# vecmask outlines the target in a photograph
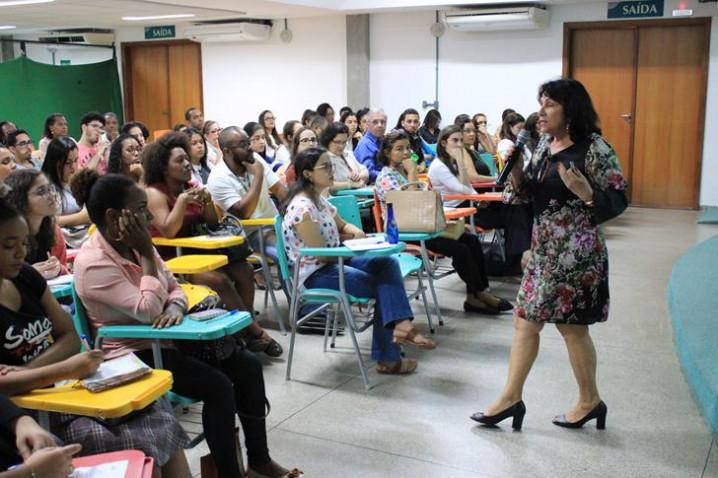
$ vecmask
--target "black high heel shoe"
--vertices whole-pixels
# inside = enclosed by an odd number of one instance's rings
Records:
[[[597,428],[601,430],[605,429],[605,425],[607,412],[607,405],[601,400],[599,404],[580,420],[575,422],[567,422],[565,415],[558,416],[552,420],[553,424],[560,427],[573,429],[582,428],[585,423],[593,419],[597,420],[596,424]]]
[[[512,428],[517,431],[521,430],[523,419],[526,412],[526,408],[524,403],[522,400],[495,415],[488,416],[481,412],[478,412],[469,417],[473,420],[479,423],[487,425],[495,425],[509,417],[513,417]]]

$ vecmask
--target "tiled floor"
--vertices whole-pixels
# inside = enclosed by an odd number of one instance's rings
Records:
[[[593,425],[579,431],[559,429],[550,423],[552,416],[568,408],[575,398],[576,389],[562,339],[553,327],[544,329],[539,357],[529,378],[524,397],[528,410],[522,432],[512,432],[507,422],[495,430],[478,427],[467,417],[492,401],[504,384],[512,331],[511,316],[493,317],[466,314],[461,310],[463,286],[455,275],[439,282],[439,296],[446,323],[434,336],[439,346],[434,352],[408,351],[408,355],[420,359],[419,371],[411,376],[391,377],[369,373],[375,388],[365,392],[347,337],[340,339],[338,351],[323,353],[321,336],[298,336],[292,382],[285,382],[286,360],[266,361],[265,374],[272,411],[268,421],[271,455],[283,465],[301,467],[308,477],[675,477],[718,477],[718,451],[695,406],[676,359],[664,293],[673,262],[692,245],[718,232],[718,226],[697,226],[697,212],[632,209],[606,228],[610,253],[612,306],[609,322],[591,327],[599,358],[599,387],[609,409],[606,431],[597,431]],[[504,297],[514,297],[518,284],[492,281],[493,290]],[[207,452],[205,443],[187,452],[194,473],[199,477],[199,457]],[[181,417],[188,430],[199,431],[199,416],[195,411]],[[417,321],[424,328],[426,323],[416,301]],[[360,339],[368,352],[370,333],[364,333]],[[289,339],[273,332],[287,348]]]

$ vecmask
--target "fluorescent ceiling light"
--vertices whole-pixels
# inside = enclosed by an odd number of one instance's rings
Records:
[[[0,30],[5,30],[14,29],[17,27],[14,25],[0,25]]]
[[[165,15],[140,16],[128,16],[122,17],[122,20],[129,21],[135,21],[154,20],[167,19],[188,18],[197,16],[194,14],[169,14]]]
[[[26,5],[33,4],[50,3],[56,0],[8,0],[6,1],[0,1],[0,7]]]

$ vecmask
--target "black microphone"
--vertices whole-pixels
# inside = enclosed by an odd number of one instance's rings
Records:
[[[508,178],[517,161],[522,161],[521,157],[525,144],[530,138],[530,132],[524,128],[517,136],[515,147],[511,155],[505,163],[504,168],[496,181],[496,186],[503,186]]]

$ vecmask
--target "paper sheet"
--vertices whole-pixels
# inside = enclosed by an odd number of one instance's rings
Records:
[[[112,462],[90,467],[83,467],[75,468],[74,472],[70,475],[70,478],[124,478],[128,467],[128,460]]]
[[[51,287],[63,285],[66,285],[72,283],[73,278],[73,274],[65,274],[49,280],[47,280],[47,284]]]
[[[121,357],[102,362],[96,373],[91,376],[86,378],[85,381],[89,382],[100,381],[115,377],[129,374],[137,371],[143,368],[147,368],[147,365],[142,362],[133,354],[128,354]]]
[[[393,246],[387,242],[384,234],[376,234],[378,235],[367,236],[366,238],[345,240],[342,245],[354,251],[358,251],[376,249],[380,249]]]

